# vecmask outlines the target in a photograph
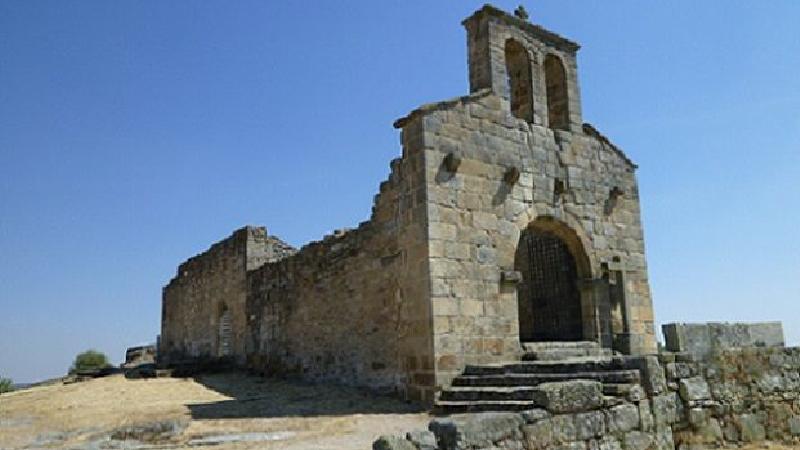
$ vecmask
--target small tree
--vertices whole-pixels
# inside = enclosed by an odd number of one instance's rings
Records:
[[[70,374],[79,371],[94,370],[103,368],[109,366],[107,355],[95,350],[88,350],[77,355],[73,364],[70,370]]]
[[[0,377],[0,394],[7,392],[9,392],[13,390],[13,383],[11,379],[7,378]]]

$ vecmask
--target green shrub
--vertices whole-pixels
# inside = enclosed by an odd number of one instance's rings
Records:
[[[70,370],[70,374],[78,371],[82,371],[100,369],[109,366],[107,355],[95,350],[88,350],[77,355],[73,364]]]
[[[11,379],[7,378],[0,377],[0,394],[4,393],[5,392],[9,392],[13,390],[13,383]]]

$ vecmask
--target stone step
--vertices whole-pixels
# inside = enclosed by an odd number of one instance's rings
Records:
[[[505,411],[506,412],[522,411],[536,408],[533,401],[508,400],[472,401],[462,401],[452,400],[450,401],[439,401],[435,403],[434,414],[450,414]]]
[[[612,358],[584,357],[580,358],[573,358],[560,361],[526,361],[510,363],[479,365],[467,365],[464,371],[464,375],[498,374],[513,373],[540,373],[544,374],[551,373],[592,372],[611,370],[616,370],[620,368],[620,362]]]
[[[603,348],[597,342],[589,341],[579,341],[577,342],[533,342],[523,343],[524,354],[522,359],[528,361],[556,361],[570,358],[596,356],[610,356],[614,353],[609,349]]]
[[[460,375],[453,380],[452,386],[463,386],[503,387],[518,386],[536,386],[543,383],[576,380],[586,380],[599,381],[603,383],[640,383],[640,372],[636,370],[606,370],[600,371],[584,372],[580,371],[557,373],[506,373],[498,374]]]
[[[570,348],[591,349],[597,349],[601,348],[599,343],[594,341],[544,341],[542,342],[523,342],[522,345],[526,351],[535,351],[545,349],[551,349],[562,348],[566,349]]]
[[[468,387],[460,387],[456,386],[442,392],[439,399],[441,401],[533,401],[536,387],[476,387],[472,386]]]

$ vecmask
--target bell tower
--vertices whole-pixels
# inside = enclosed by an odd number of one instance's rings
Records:
[[[509,101],[513,115],[532,124],[578,133],[582,132],[582,118],[576,59],[578,44],[530,22],[526,12],[520,6],[512,16],[490,5],[486,5],[462,22],[467,30],[470,92],[488,89]]]

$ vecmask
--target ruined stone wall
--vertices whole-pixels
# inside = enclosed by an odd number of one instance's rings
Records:
[[[620,392],[615,386],[588,381],[573,381],[541,384],[534,388],[533,398],[537,408],[521,412],[467,414],[432,420],[427,431],[412,431],[403,436],[385,436],[374,442],[373,450],[533,450],[556,449],[659,450],[691,450],[709,448],[728,448],[770,441],[794,445],[800,444],[800,348],[770,346],[729,348],[719,347],[705,356],[684,352],[663,352],[657,356],[617,357],[623,367],[640,369],[642,383]],[[747,325],[730,326],[727,331],[744,329]]]
[[[238,362],[244,362],[244,340],[246,324],[245,310],[246,292],[246,272],[262,265],[268,261],[273,261],[293,253],[293,249],[278,239],[267,235],[264,227],[246,227],[236,231],[229,237],[213,245],[206,251],[188,260],[179,266],[176,276],[163,288],[162,309],[162,326],[160,346],[160,359],[164,364],[212,359],[222,356],[220,346],[220,319],[224,310],[229,310],[231,330],[231,356]]]
[[[367,387],[378,390],[396,392],[407,398],[430,403],[433,399],[433,366],[426,235],[426,210],[422,154],[415,154],[392,161],[389,180],[381,184],[370,221],[362,223],[357,229],[338,233],[304,247],[295,255],[274,264],[265,265],[249,275],[248,315],[252,319],[249,325],[248,353],[251,367],[270,373],[299,375],[307,379]]]
[[[739,324],[712,323],[708,324],[666,324],[664,328],[668,348],[674,350],[660,354],[668,387],[674,394],[678,405],[674,431],[676,445],[681,448],[696,445],[732,445],[742,442],[777,441],[800,442],[800,348],[783,347],[784,340],[781,323]]]
[[[614,332],[619,350],[632,353],[655,352],[652,307],[647,280],[638,193],[633,165],[590,127],[585,134],[557,131],[513,118],[507,100],[484,91],[465,98],[420,109],[399,123],[407,134],[416,136],[406,152],[424,151],[427,171],[430,259],[437,370],[443,385],[467,364],[507,360],[519,351],[517,292],[513,274],[506,279],[503,274],[514,271],[515,253],[521,232],[543,217],[566,233],[572,233],[572,247],[586,256],[581,273],[588,296],[600,297],[604,279],[610,271],[622,274],[625,300],[621,329],[609,330],[611,323],[598,324],[600,317],[589,308],[584,309],[587,339]],[[455,170],[448,169],[446,160],[451,153],[461,161]],[[507,176],[516,169],[519,178],[511,184]],[[611,198],[615,187],[625,193],[618,198]]]

